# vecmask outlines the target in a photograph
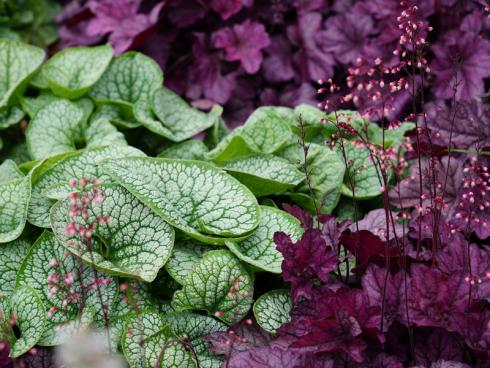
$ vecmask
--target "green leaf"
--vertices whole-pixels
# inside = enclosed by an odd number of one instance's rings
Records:
[[[249,190],[233,178],[220,170],[207,163],[195,161],[176,160],[157,158],[140,158],[135,157],[122,159],[105,161],[102,165],[102,169],[168,222],[192,237],[206,243],[217,244],[223,244],[225,237],[242,237],[246,235],[256,227],[258,222],[258,207],[256,199]]]
[[[12,179],[0,182],[0,243],[6,243],[16,239],[20,236],[25,226],[29,201],[31,194],[31,182],[29,176],[24,177],[19,171],[14,178],[14,172],[6,173],[12,169],[6,169],[4,165],[12,166],[8,160],[7,163],[2,164],[2,176],[6,177],[10,175]]]
[[[70,217],[71,202],[69,198],[54,205],[51,211],[51,222],[53,230],[60,243],[64,244],[70,252],[80,257],[84,262],[112,275],[136,278],[148,282],[153,281],[171,254],[175,236],[173,228],[121,186],[114,185],[99,187],[106,195],[101,204],[94,203],[88,213],[89,217],[85,220],[80,216]],[[98,225],[93,233],[93,251],[83,242],[77,238],[71,238],[74,246],[67,246],[70,239],[65,233],[69,222],[73,222],[77,224],[96,223],[98,217],[110,217],[110,223]]]
[[[345,165],[340,155],[326,146],[310,143],[306,161],[307,167],[310,177],[310,182],[314,193],[317,206],[322,207],[324,213],[331,213],[336,206],[340,198],[340,194],[345,171]],[[297,165],[303,172],[305,162],[303,148],[298,145],[291,145],[278,154],[293,163]],[[310,194],[306,181],[295,190],[301,194],[311,195]],[[300,200],[304,203],[304,196],[300,195],[291,197],[295,200]]]
[[[178,143],[163,151],[157,157],[161,157],[173,159],[198,160],[203,161],[207,161],[206,156],[208,149],[205,144],[201,141],[196,139],[193,139]]]
[[[18,179],[23,177],[24,176],[17,166],[15,162],[9,159],[6,159],[0,166],[0,183],[6,182],[12,180]]]
[[[128,320],[122,339],[122,350],[131,368],[152,367],[179,368],[196,367],[191,354],[187,352],[174,333],[166,323],[165,319],[162,315],[152,312],[145,312],[139,315],[135,315]]]
[[[292,134],[289,125],[284,118],[279,108],[269,107],[260,107],[250,116],[243,127],[235,129],[233,133],[227,136],[209,153],[209,157],[214,161],[218,163],[223,163],[237,157],[249,154],[253,152],[269,154],[275,152],[286,145],[290,141]]]
[[[70,99],[75,99],[80,97],[86,93],[100,78],[108,66],[112,58],[113,49],[109,43],[105,45],[94,47],[74,47],[63,50],[54,55],[42,68],[42,73],[52,91],[59,96]]]
[[[20,122],[24,117],[25,115],[23,111],[18,107],[17,106],[13,106],[11,107],[6,109],[2,111],[0,111],[0,130],[5,129]]]
[[[34,76],[30,82],[30,85],[38,89],[42,89],[41,90],[50,88],[49,87],[49,85],[47,81],[44,77],[42,72],[42,68],[37,72],[36,72]]]
[[[10,315],[17,317],[16,326],[19,328],[21,335],[13,344],[10,348],[10,356],[15,358],[25,353],[35,345],[41,339],[47,320],[47,315],[44,306],[36,292],[30,286],[21,286],[15,290],[10,299]]]
[[[113,59],[106,71],[93,87],[89,94],[98,104],[116,104],[131,112],[135,103],[142,100],[149,101],[154,91],[162,85],[163,81],[163,74],[157,63],[152,59],[140,53],[134,52],[127,52],[120,56]]]
[[[9,295],[13,292],[15,285],[16,275],[22,261],[26,255],[31,245],[26,240],[20,239],[13,240],[15,241],[0,245],[0,291],[1,295]]]
[[[279,290],[273,290],[260,296],[255,303],[253,307],[253,310],[255,318],[260,327],[271,333],[275,333],[278,328],[291,320],[290,311],[292,307],[292,303],[289,290],[277,289]]]
[[[64,100],[50,93],[43,93],[36,97],[21,96],[20,103],[23,109],[32,120],[37,112],[49,104],[56,101]]]
[[[192,137],[214,125],[220,119],[222,112],[222,107],[215,105],[210,113],[205,113],[191,107],[178,95],[167,88],[161,87],[154,91],[151,101],[151,107],[153,112],[159,120],[159,125],[155,124],[152,119],[153,124],[148,124],[149,120],[146,119],[141,121],[143,125],[156,134],[161,135],[171,140],[179,142]]]
[[[84,136],[86,143],[86,148],[92,148],[108,146],[127,145],[124,135],[120,132],[111,124],[109,120],[105,119],[99,119],[92,122],[86,130]]]
[[[239,322],[248,312],[253,301],[253,279],[237,258],[227,250],[215,250],[205,253],[202,259],[196,264],[187,278],[182,289],[173,294],[172,306],[176,311],[193,310],[206,310],[209,314],[213,314],[227,323]]]
[[[46,161],[38,168],[34,171],[32,179],[32,191],[31,200],[29,204],[28,221],[34,225],[40,227],[50,227],[49,210],[54,203],[53,199],[61,199],[67,197],[72,190],[69,185],[70,179],[89,178],[98,178],[104,183],[109,183],[113,181],[106,175],[104,171],[99,169],[98,165],[103,159],[133,156],[144,156],[144,153],[132,147],[122,146],[111,146],[89,150],[83,150],[53,157]]]
[[[276,248],[273,238],[275,232],[281,231],[289,235],[293,241],[299,240],[303,232],[299,220],[285,212],[271,207],[260,206],[260,220],[259,225],[255,231],[246,239],[238,243],[227,240],[226,245],[239,259],[256,267],[260,270],[276,273],[281,273],[281,265],[283,258],[281,254]]]
[[[131,114],[125,114],[125,110],[116,105],[100,105],[94,113],[92,117],[92,122],[101,118],[105,118],[115,125],[123,128],[132,129],[141,126],[141,123],[135,120]]]
[[[20,42],[4,39],[0,39],[0,110],[9,105],[14,94],[19,93],[27,86],[28,80],[40,66],[44,60],[45,54],[43,50],[37,47],[28,45]]]
[[[378,167],[370,160],[370,150],[366,147],[359,147],[357,144],[347,140],[344,145],[345,154],[347,158],[348,162],[352,162],[347,167],[348,172],[346,173],[342,189],[342,193],[347,196],[351,197],[355,196],[356,199],[369,199],[377,196],[382,193],[382,181],[381,174],[378,175]],[[392,170],[388,174],[388,178],[391,176]],[[354,187],[354,193],[352,190],[352,184]]]
[[[196,263],[200,260],[205,252],[213,249],[213,247],[200,243],[192,239],[186,239],[182,240],[176,240],[172,254],[165,266],[166,270],[172,278],[180,284],[184,284],[187,277]]]
[[[187,339],[189,344],[192,345],[194,353],[196,354],[199,361],[199,366],[203,368],[219,368],[223,359],[215,355],[209,350],[208,343],[203,340],[202,338],[216,332],[226,332],[227,328],[227,325],[213,318],[188,312],[183,313],[173,313],[165,316],[165,321],[176,335],[182,340]]]
[[[294,187],[304,180],[304,175],[286,160],[276,156],[260,154],[253,154],[253,155],[238,157],[226,163],[223,167],[227,172],[249,188],[257,197],[273,194],[277,194],[281,192]]]
[[[323,123],[323,119],[327,119],[325,112],[311,105],[301,104],[294,109],[295,116],[294,123],[292,127],[293,132],[300,135],[299,120],[300,116],[303,123],[303,128],[305,135],[305,141],[319,141],[316,143],[322,143],[326,138],[330,138],[332,134],[336,132],[337,130],[336,126],[327,120]]]
[[[41,159],[76,149],[76,142],[82,139],[79,135],[80,131],[80,126],[83,119],[83,111],[70,101],[64,100],[57,100],[41,108],[30,122],[26,134],[26,139],[31,156],[35,159]]]
[[[94,271],[89,267],[80,267],[80,262],[74,257],[67,253],[65,247],[57,241],[52,233],[45,231],[35,242],[24,259],[18,272],[16,283],[17,287],[26,285],[32,287],[43,303],[46,313],[52,307],[58,308],[56,312],[47,319],[46,327],[38,344],[42,346],[50,346],[62,343],[66,336],[74,332],[74,328],[79,324],[86,324],[95,319],[97,326],[101,327],[103,323],[103,305],[107,306],[109,316],[117,287],[114,279],[103,273],[98,273],[97,277],[109,280],[108,285],[99,285],[100,297],[96,288],[90,287],[95,276]],[[77,295],[86,297],[64,306],[63,300],[67,293],[59,291],[50,296],[47,280],[50,275],[58,274],[60,279],[71,273],[74,277],[72,288]],[[53,266],[50,261],[56,261],[59,266]],[[82,289],[82,283],[86,286]]]

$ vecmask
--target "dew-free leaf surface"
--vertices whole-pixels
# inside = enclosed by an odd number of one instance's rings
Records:
[[[205,253],[203,257],[193,268],[187,277],[181,290],[175,291],[172,302],[172,306],[176,311],[195,310],[205,310],[211,315],[215,315],[226,323],[238,322],[249,312],[253,299],[253,278],[235,256],[227,250],[215,250]]]
[[[256,230],[247,238],[240,242],[227,241],[226,245],[239,259],[256,267],[260,270],[281,274],[281,265],[283,257],[277,249],[273,239],[274,233],[280,231],[289,235],[293,241],[298,241],[303,232],[302,228],[298,219],[281,210],[266,206],[260,206],[260,221]]]
[[[206,156],[208,149],[206,145],[201,141],[196,139],[193,139],[178,143],[163,151],[157,156],[172,159],[176,159],[197,160],[206,161]]]
[[[73,245],[68,247],[67,243],[70,239],[66,234],[66,228],[69,222],[73,221],[77,224],[85,223],[81,216],[70,217],[69,213],[71,206],[69,198],[54,205],[51,211],[51,222],[53,230],[61,244],[66,245],[68,250],[82,259],[86,263],[94,266],[100,270],[114,275],[135,278],[148,282],[152,282],[171,254],[175,236],[173,228],[125,189],[118,185],[106,186],[98,188],[105,193],[105,197],[101,204],[94,203],[88,213],[88,223],[96,223],[98,217],[110,217],[110,223],[98,224],[93,234],[94,238],[94,246],[93,251],[78,239],[72,238]]]
[[[186,239],[182,240],[176,240],[172,254],[165,266],[166,270],[172,278],[180,284],[184,284],[187,277],[196,263],[200,260],[205,252],[214,249],[214,247],[200,243],[193,239]]]
[[[14,241],[0,245],[0,293],[5,296],[10,295],[13,291],[15,286],[16,276],[18,270],[22,261],[26,255],[30,247],[30,243],[22,239],[16,239]]]
[[[104,161],[102,169],[168,222],[186,233],[190,236],[207,243],[216,244],[222,244],[226,237],[241,237],[246,235],[256,227],[258,222],[258,207],[256,199],[250,191],[235,179],[209,164],[203,162],[154,158],[132,158]]]
[[[254,304],[253,309],[254,315],[257,322],[263,329],[271,333],[275,333],[277,329],[285,323],[289,322],[291,318],[290,313],[292,306],[290,291],[279,289],[277,290],[273,290],[260,296]]]

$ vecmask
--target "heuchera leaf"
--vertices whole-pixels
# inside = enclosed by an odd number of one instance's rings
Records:
[[[257,322],[263,329],[274,334],[278,328],[291,320],[290,314],[289,314],[292,307],[292,303],[290,293],[288,290],[281,290],[273,290],[264,294],[258,298],[254,304],[253,309],[254,315]]]
[[[85,262],[104,272],[115,275],[140,279],[147,282],[153,281],[156,277],[158,272],[164,265],[171,254],[175,236],[173,228],[121,186],[114,185],[110,186],[101,186],[100,190],[105,193],[105,197],[101,204],[94,203],[89,210],[87,222],[96,223],[98,218],[110,217],[110,222],[98,225],[94,232],[94,247],[92,251],[82,242],[78,239],[72,239],[73,245],[68,245],[69,238],[66,234],[66,228],[70,222],[84,223],[80,215],[72,218],[69,215],[71,203],[69,198],[54,205],[51,211],[51,222],[53,230],[60,243],[66,246],[69,251],[78,256]]]
[[[107,306],[109,314],[117,288],[115,280],[102,273],[98,273],[98,278],[105,278],[108,282],[104,285],[99,285],[101,300],[95,287],[85,290],[86,296],[84,303],[85,308],[80,313],[82,300],[63,306],[63,293],[49,294],[49,288],[47,282],[49,276],[57,273],[63,277],[69,274],[73,275],[74,279],[72,287],[76,294],[81,295],[81,282],[85,285],[92,285],[95,276],[93,270],[89,267],[80,268],[80,262],[74,257],[66,253],[65,247],[57,241],[52,233],[45,231],[35,242],[24,259],[17,274],[16,287],[27,285],[35,291],[43,303],[46,312],[52,308],[57,311],[47,319],[46,327],[38,344],[44,346],[50,346],[62,343],[67,334],[73,333],[77,324],[91,323],[95,317],[96,325],[101,327],[103,320],[102,303]],[[51,266],[55,261],[58,266]],[[81,273],[82,279],[78,278]]]
[[[127,360],[131,368],[150,367],[176,368],[191,367],[195,366],[191,355],[177,339],[177,337],[166,323],[164,316],[154,312],[144,312],[139,315],[135,315],[128,320],[122,339],[122,349]]]
[[[20,337],[11,336],[10,356],[15,358],[25,353],[30,349],[38,342],[42,335],[46,324],[47,316],[46,311],[43,304],[35,291],[28,286],[20,286],[14,290],[8,301],[9,306],[9,310],[4,312],[4,318],[8,316],[16,318],[16,325],[20,331]]]
[[[286,160],[272,155],[256,154],[238,157],[226,163],[223,167],[227,172],[249,188],[257,197],[279,193],[285,190],[293,188],[304,180],[304,175]]]
[[[30,243],[22,239],[13,240],[15,241],[0,245],[0,291],[2,295],[6,296],[11,294],[14,290],[17,272],[22,261],[26,255],[30,247]]]
[[[113,51],[110,44],[93,47],[75,47],[63,50],[54,55],[42,68],[42,74],[52,91],[59,96],[70,99],[76,99],[83,95],[94,85],[104,72],[111,60]]]
[[[207,342],[202,338],[213,333],[226,331],[228,327],[224,323],[211,317],[186,312],[181,313],[172,313],[165,316],[165,321],[176,335],[181,339],[186,339],[191,344],[199,362],[199,366],[205,368],[219,368],[221,364],[221,358],[220,358],[210,352]]]
[[[244,267],[233,254],[225,250],[216,250],[205,253],[203,257],[194,267],[186,279],[182,289],[175,292],[172,301],[172,306],[176,311],[193,310],[206,310],[209,314],[213,314],[225,322],[230,323],[238,321],[248,313],[253,300],[253,279]]]
[[[30,176],[23,176],[12,161],[6,160],[0,167],[0,243],[5,243],[14,240],[20,236],[24,228],[26,222],[28,205],[31,194],[31,183]]]
[[[108,160],[103,163],[102,169],[168,222],[186,233],[190,236],[204,242],[214,244],[223,244],[227,237],[239,238],[254,230],[258,223],[258,207],[256,199],[249,190],[233,178],[210,165],[202,162],[164,159],[158,158],[128,158],[116,160]]]
[[[201,259],[205,252],[212,250],[214,247],[200,243],[193,239],[185,239],[183,240],[176,240],[172,254],[165,266],[166,270],[172,278],[180,284],[184,284],[187,277],[196,263]]]
[[[281,265],[283,258],[281,254],[276,248],[273,238],[276,232],[280,231],[290,236],[293,241],[300,239],[303,232],[299,221],[292,216],[281,210],[266,206],[260,206],[260,221],[258,227],[251,235],[241,242],[226,241],[226,246],[241,260],[252,265],[260,270],[276,273],[281,273]]]
[[[27,86],[26,82],[40,66],[44,60],[45,54],[43,50],[37,47],[25,44],[20,42],[8,40],[1,38],[0,43],[0,110],[8,106],[13,96]]]
[[[67,197],[72,189],[69,185],[70,179],[89,178],[99,178],[104,184],[112,181],[97,165],[101,161],[108,158],[112,158],[132,156],[143,156],[144,154],[135,148],[127,146],[110,146],[97,149],[77,151],[77,152],[60,155],[47,160],[38,168],[34,171],[32,181],[32,191],[31,200],[29,204],[28,221],[34,225],[40,227],[50,227],[49,210],[54,203],[53,199],[61,199]]]
[[[207,160],[206,156],[208,149],[206,145],[202,141],[195,139],[191,139],[171,146],[171,147],[159,153],[158,157],[162,157],[166,158],[175,159],[196,160],[205,161]]]
[[[219,105],[213,106],[212,110],[207,114],[189,106],[180,96],[168,89],[162,87],[155,90],[151,99],[151,107],[153,112],[159,120],[159,125],[155,124],[155,119],[146,119],[141,121],[143,125],[153,132],[166,138],[179,142],[192,137],[198,133],[207,129],[214,125],[221,117],[222,109]]]
[[[163,81],[163,75],[161,70],[157,63],[152,59],[142,54],[134,52],[128,52],[112,60],[108,68],[102,76],[93,87],[89,94],[98,104],[115,104],[120,106],[130,113],[132,113],[133,105],[139,101],[149,101],[154,91],[162,85]]]

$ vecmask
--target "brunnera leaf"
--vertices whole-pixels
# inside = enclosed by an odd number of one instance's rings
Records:
[[[259,154],[253,154],[246,156],[238,157],[226,163],[223,167],[227,172],[249,188],[257,197],[274,194],[293,188],[304,180],[304,175],[286,160],[282,158],[271,155]]]
[[[158,157],[174,159],[196,160],[201,161],[205,161],[208,159],[206,157],[208,150],[207,146],[201,141],[196,139],[192,139],[186,141],[175,144],[170,147],[159,153]]]
[[[116,126],[124,128],[131,129],[141,126],[141,123],[135,120],[132,114],[127,114],[124,109],[119,106],[107,104],[99,106],[91,117],[92,121],[100,119],[106,119]]]
[[[0,243],[6,243],[14,240],[20,236],[25,226],[29,201],[31,194],[31,183],[30,176],[24,176],[17,168],[14,162],[8,159],[0,167]]]
[[[0,111],[0,130],[6,129],[7,128],[18,123],[23,119],[25,115],[23,111],[18,107],[16,106],[12,106]]]
[[[162,87],[155,90],[151,99],[151,110],[158,120],[148,118],[139,120],[146,128],[155,133],[173,141],[179,142],[192,137],[214,125],[221,117],[223,108],[216,104],[209,113],[202,112],[192,107],[178,95],[167,88]]]
[[[173,368],[194,367],[196,366],[192,356],[179,341],[176,335],[167,324],[164,316],[158,313],[146,311],[138,315],[134,315],[128,319],[122,338],[122,350],[129,364],[130,368],[151,367]]]
[[[252,265],[262,271],[266,271],[274,273],[281,273],[281,264],[284,258],[277,249],[273,239],[274,233],[280,231],[289,235],[294,242],[300,239],[303,231],[299,220],[285,212],[268,206],[260,206],[260,221],[258,226],[250,236],[241,242],[226,241],[226,246],[241,260]]]
[[[214,318],[197,314],[186,312],[182,313],[170,313],[165,316],[165,321],[176,335],[179,338],[183,340],[186,339],[191,344],[199,362],[199,366],[203,368],[219,368],[221,364],[221,358],[213,354],[210,350],[207,342],[202,339],[204,337],[216,332],[225,332],[229,326]]]
[[[42,69],[42,74],[52,91],[59,96],[70,99],[76,99],[83,95],[97,82],[108,66],[112,58],[113,51],[110,44],[93,47],[74,47],[63,50],[56,54],[46,62]]]
[[[46,324],[47,316],[44,306],[36,292],[30,286],[20,286],[14,290],[8,301],[9,311],[4,311],[6,316],[15,317],[16,321],[15,325],[20,331],[20,338],[13,336],[9,339],[11,344],[10,349],[10,356],[15,358],[25,353],[35,345],[42,336]]]
[[[234,178],[221,171],[210,164],[204,162],[155,158],[130,157],[130,158],[107,160],[102,163],[102,170],[124,187],[169,223],[194,238],[206,243],[215,244],[223,244],[227,237],[234,238],[240,238],[247,235],[257,226],[259,211],[257,201],[251,192]]]
[[[60,243],[66,246],[67,250],[79,257],[86,263],[93,266],[102,271],[114,275],[139,279],[148,282],[152,282],[171,254],[175,236],[173,228],[120,185],[106,185],[99,188],[106,196],[100,204],[94,203],[89,210],[87,222],[96,223],[98,218],[110,217],[110,222],[98,224],[93,234],[93,248],[88,248],[85,243],[76,238],[71,238],[66,235],[66,228],[70,222],[85,223],[80,215],[73,217],[69,216],[71,205],[69,198],[54,205],[51,211],[51,222],[53,230]],[[70,238],[74,244],[67,245]]]
[[[16,239],[14,241],[0,245],[0,293],[5,296],[10,295],[13,291],[15,286],[16,276],[18,270],[22,261],[26,255],[30,247],[30,243],[23,239]]]
[[[88,94],[99,104],[114,104],[120,106],[128,113],[132,115],[133,105],[142,100],[149,102],[153,92],[163,84],[163,74],[157,63],[152,59],[140,53],[134,52],[127,52],[118,57],[114,58],[104,73]]]
[[[172,302],[172,306],[176,311],[195,310],[206,310],[210,315],[214,315],[227,323],[239,322],[248,312],[253,300],[253,278],[235,256],[227,250],[214,250],[205,253],[202,259],[196,264],[188,275],[181,290],[175,291]]]
[[[196,263],[199,261],[206,252],[215,249],[211,246],[200,243],[193,239],[183,239],[179,240],[176,240],[172,254],[165,266],[167,271],[172,278],[180,284],[184,284],[187,277]]]
[[[290,291],[282,289],[270,291],[260,296],[253,305],[253,310],[256,321],[263,329],[271,333],[275,333],[278,328],[291,320],[290,313],[292,306]]]
[[[35,226],[48,228],[51,226],[49,216],[50,209],[56,200],[64,198],[68,196],[72,189],[69,185],[70,179],[89,178],[98,178],[104,183],[112,182],[110,177],[106,175],[104,171],[99,169],[98,165],[103,159],[133,156],[144,156],[144,153],[133,147],[120,145],[67,153],[53,157],[47,160],[33,172],[32,181],[32,193],[29,205],[28,217],[28,221]]]
[[[16,287],[28,285],[36,292],[44,306],[46,312],[54,309],[53,315],[47,318],[46,326],[40,339],[37,344],[43,346],[51,346],[61,344],[67,335],[75,332],[77,324],[85,324],[94,321],[96,326],[103,327],[103,305],[105,305],[109,314],[117,289],[116,281],[104,273],[98,272],[97,277],[107,279],[106,285],[99,285],[100,297],[96,287],[91,287],[95,274],[91,267],[82,267],[78,259],[66,252],[66,248],[56,240],[55,236],[50,232],[44,231],[29,250],[21,265],[16,278]],[[58,275],[58,279],[72,274],[73,282],[71,287],[77,295],[82,295],[82,284],[86,286],[84,291],[85,297],[65,305],[63,301],[66,296],[62,291],[51,294],[47,282],[49,275]]]
[[[9,105],[14,94],[21,92],[27,85],[29,79],[41,65],[45,57],[45,52],[41,49],[37,47],[25,44],[21,42],[4,39],[0,39],[0,111]]]

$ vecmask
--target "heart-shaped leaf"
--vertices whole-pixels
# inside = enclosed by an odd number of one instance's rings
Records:
[[[98,119],[91,122],[91,123],[84,133],[84,137],[86,144],[86,148],[92,148],[108,146],[127,145],[124,135],[120,132],[111,124],[109,120],[105,119]]]
[[[356,199],[369,199],[377,196],[381,194],[383,185],[382,178],[379,169],[371,159],[371,155],[369,149],[366,147],[359,146],[358,142],[346,141],[344,145],[345,154],[349,163],[344,180],[344,184],[342,188],[342,193],[347,196],[351,197],[355,196]],[[388,179],[390,178],[392,171],[388,169]]]
[[[173,313],[165,316],[165,321],[176,335],[182,340],[187,339],[188,343],[192,346],[193,351],[196,355],[199,362],[199,366],[203,368],[219,368],[221,364],[222,359],[209,351],[208,343],[202,339],[204,337],[216,332],[224,332],[228,329],[227,325],[213,318],[188,312],[184,312],[182,313]]]
[[[116,185],[106,186],[98,188],[105,193],[105,198],[100,204],[94,203],[89,210],[87,219],[83,220],[81,216],[70,217],[71,202],[69,198],[54,205],[51,211],[51,223],[54,232],[61,244],[66,244],[68,250],[79,257],[86,263],[94,266],[98,269],[113,275],[136,278],[148,282],[154,281],[158,272],[164,265],[171,254],[175,236],[173,228],[121,186]],[[88,248],[86,244],[77,238],[73,238],[66,236],[66,230],[70,221],[77,224],[88,223],[96,223],[98,218],[107,218],[111,218],[109,223],[98,224],[93,234],[93,248]],[[72,240],[73,244],[68,247],[68,241]]]
[[[97,82],[108,66],[112,58],[113,49],[109,43],[105,45],[94,47],[74,47],[63,50],[54,55],[42,68],[42,74],[52,91],[59,96],[70,99],[76,99],[83,95]]]
[[[293,188],[304,180],[304,175],[286,160],[272,155],[256,154],[236,158],[226,163],[223,167],[227,172],[249,188],[257,197],[273,194],[277,194],[288,189]]]
[[[28,221],[34,225],[40,227],[50,227],[49,211],[55,201],[52,199],[61,199],[67,197],[72,190],[69,185],[70,179],[89,178],[99,178],[104,184],[112,181],[98,166],[98,163],[105,159],[110,158],[133,156],[144,156],[144,153],[132,147],[122,146],[112,146],[96,149],[79,151],[61,155],[50,158],[34,171],[32,179],[32,191],[31,200],[29,204]]]
[[[250,191],[235,179],[211,165],[203,162],[164,159],[160,158],[132,158],[105,161],[101,168],[139,199],[171,224],[194,238],[206,243],[217,244],[223,244],[225,237],[242,237],[246,235],[256,227],[258,222],[258,207],[256,199]]]
[[[275,333],[278,328],[291,320],[290,311],[292,307],[292,303],[290,293],[288,290],[273,290],[264,294],[258,298],[253,307],[254,316],[258,324],[265,330],[271,333]]]
[[[209,314],[214,315],[227,323],[239,322],[248,312],[253,299],[253,279],[245,268],[233,254],[226,250],[215,250],[205,253],[203,257],[193,268],[187,277],[181,290],[175,292],[172,301],[172,306],[176,311],[193,310],[206,310]]]
[[[316,205],[322,208],[324,212],[331,213],[336,206],[339,200],[345,171],[345,165],[340,155],[326,146],[313,143],[310,142],[306,162],[307,168],[310,178],[310,184],[315,197]],[[279,153],[280,156],[285,158],[292,163],[297,165],[300,170],[304,172],[305,159],[303,149],[298,145],[291,145]],[[297,202],[301,205],[307,207],[314,208],[315,205],[307,203],[313,200],[304,195],[310,196],[310,192],[306,182],[294,190],[300,195],[292,195],[293,201]]]
[[[0,243],[6,243],[14,240],[20,236],[26,223],[28,206],[31,193],[31,183],[30,176],[23,176],[12,161],[6,160],[0,167],[0,201]]]
[[[13,240],[15,241],[0,245],[0,291],[1,295],[10,295],[13,291],[15,286],[16,276],[18,270],[22,261],[26,255],[31,245],[26,240],[20,239]]]
[[[135,120],[131,114],[125,114],[125,111],[120,106],[114,105],[100,105],[94,113],[92,117],[92,121],[100,119],[107,119],[113,124],[120,127],[130,129],[135,128],[141,126],[141,123]]]
[[[161,157],[173,159],[180,159],[193,160],[206,161],[206,156],[208,149],[206,145],[201,141],[196,139],[193,139],[178,143],[163,151],[157,157]]]
[[[217,105],[214,106],[210,113],[207,114],[189,106],[182,98],[170,90],[162,87],[154,91],[151,101],[151,107],[158,120],[150,119],[141,120],[142,124],[151,131],[157,134],[174,141],[179,142],[192,137],[198,133],[214,125],[220,118],[223,109]]]
[[[325,112],[311,105],[301,104],[294,109],[294,124],[292,125],[292,129],[296,134],[300,135],[301,131],[304,133],[306,141],[313,141],[319,143],[323,143],[324,140],[331,137],[331,135],[337,131],[336,126],[328,120]],[[302,128],[300,128],[299,120],[301,117]]]
[[[132,114],[133,105],[137,102],[143,100],[149,102],[153,92],[163,84],[163,74],[157,63],[152,59],[140,53],[134,52],[128,52],[114,59],[113,59],[106,71],[93,87],[89,94],[98,104],[115,104],[120,106],[126,110],[129,114]]]
[[[52,233],[45,231],[36,241],[30,249],[19,269],[16,282],[17,287],[26,285],[31,287],[36,292],[43,304],[46,312],[54,313],[47,320],[44,332],[38,344],[42,346],[50,346],[62,343],[68,333],[74,333],[74,327],[81,323],[86,324],[95,319],[97,325],[101,327],[104,323],[103,311],[104,305],[110,316],[111,307],[117,288],[115,281],[110,277],[100,272],[96,274],[90,267],[82,266],[79,260],[67,253],[65,247],[57,241]],[[69,289],[73,290],[73,294],[61,289],[53,291],[52,287],[48,287],[48,278],[57,280],[61,283],[70,278]],[[104,284],[94,288],[94,282],[96,278],[105,280]],[[69,298],[70,302],[65,302],[69,295],[76,295],[77,297]]]
[[[213,249],[211,246],[197,242],[196,240],[190,239],[185,239],[183,240],[176,240],[172,254],[165,266],[166,270],[172,278],[180,284],[184,284],[187,277],[196,263],[201,259],[204,253]]]
[[[20,102],[23,110],[28,114],[31,119],[33,119],[39,110],[53,102],[62,100],[63,101],[67,101],[51,93],[45,92],[36,97],[29,97],[25,96],[20,99]],[[94,107],[92,101],[88,98],[83,97],[77,100],[72,101],[77,107],[83,111],[83,115],[82,122],[86,123],[93,111]]]
[[[127,360],[131,368],[150,367],[179,368],[187,367],[191,368],[196,366],[190,353],[184,347],[175,334],[167,324],[163,316],[154,312],[146,312],[133,316],[128,321],[122,339],[122,349]]]
[[[17,106],[13,106],[0,111],[0,130],[5,129],[20,122],[24,117],[25,115],[23,111],[18,107]]]
[[[0,110],[8,106],[11,101],[13,95],[22,91],[27,85],[28,80],[40,66],[44,60],[45,54],[43,50],[37,47],[25,44],[21,42],[13,41],[1,38],[0,43]]]
[[[247,238],[239,243],[231,241],[226,242],[227,247],[240,259],[262,270],[274,273],[281,273],[281,264],[284,258],[279,251],[277,251],[276,246],[273,240],[274,233],[280,231],[289,235],[294,242],[300,239],[303,232],[299,220],[283,211],[267,206],[260,206],[260,220],[259,225],[255,231]]]
[[[9,309],[6,315],[11,317],[15,317],[16,321],[16,326],[20,331],[20,338],[12,336],[11,339],[10,356],[15,358],[25,353],[35,345],[42,336],[46,325],[47,315],[44,306],[36,292],[28,286],[19,286],[9,298]]]
[[[244,126],[238,129],[221,141],[216,148],[209,152],[209,156],[212,160],[218,163],[223,163],[236,157],[245,155],[253,152],[270,154],[285,146],[291,139],[292,133],[288,123],[277,108],[271,107],[260,107],[248,118]]]

